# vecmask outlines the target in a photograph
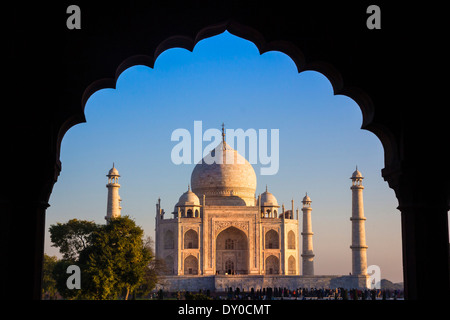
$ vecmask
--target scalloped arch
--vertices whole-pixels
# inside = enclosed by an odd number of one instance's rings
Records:
[[[65,133],[71,127],[79,123],[85,122],[84,108],[90,96],[99,90],[109,88],[115,89],[117,80],[121,73],[132,66],[143,65],[154,69],[154,64],[159,55],[170,48],[183,48],[192,52],[196,44],[203,39],[215,36],[227,31],[234,35],[249,41],[255,44],[260,54],[271,51],[279,51],[289,56],[295,64],[299,73],[303,71],[317,71],[326,77],[332,86],[334,95],[344,95],[355,101],[361,110],[363,119],[361,128],[369,131],[375,134],[381,142],[385,153],[385,165],[393,163],[397,147],[393,133],[385,126],[374,123],[375,110],[373,102],[369,95],[360,88],[345,85],[342,75],[332,64],[325,61],[308,61],[302,51],[296,45],[289,41],[282,40],[266,41],[262,34],[255,29],[232,20],[226,20],[221,23],[202,28],[193,38],[186,35],[176,35],[168,37],[157,46],[152,54],[147,55],[143,54],[131,56],[126,59],[116,68],[114,77],[96,80],[87,87],[83,93],[81,101],[82,113],[71,117],[62,125],[59,136],[59,145]]]

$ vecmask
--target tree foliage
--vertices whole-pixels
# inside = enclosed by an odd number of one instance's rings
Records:
[[[99,230],[100,226],[91,221],[86,221],[73,219],[65,223],[58,223],[55,225],[51,225],[49,229],[52,243],[54,247],[58,247],[60,252],[65,260],[77,260],[81,251],[87,248],[90,244],[92,235],[94,231]]]
[[[55,280],[56,284],[56,288],[59,294],[66,299],[74,299],[80,296],[80,290],[71,290],[67,288],[66,282],[69,275],[67,273],[67,269],[70,265],[77,264],[77,262],[72,260],[68,260],[62,259],[57,262],[53,268],[52,275]]]
[[[44,253],[43,268],[42,294],[46,296],[50,299],[55,299],[56,297],[57,290],[56,286],[56,282],[52,274],[54,268],[57,263],[57,257],[55,256],[49,256],[45,254]]]
[[[65,259],[57,265],[58,290],[64,297],[82,299],[116,299],[123,294],[125,299],[128,299],[129,294],[135,291],[140,294],[145,294],[154,288],[156,281],[156,272],[152,269],[153,253],[148,240],[144,243],[143,236],[143,230],[128,216],[113,219],[106,225],[101,226],[97,225],[93,226],[87,221],[77,221],[71,220],[66,224],[59,224],[49,231],[55,233],[54,239],[59,242],[53,243],[61,249]],[[64,272],[69,264],[77,264],[81,270],[81,290],[67,290],[65,283],[68,275]]]

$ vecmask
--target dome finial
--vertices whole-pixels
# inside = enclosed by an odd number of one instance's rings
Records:
[[[222,123],[222,138],[223,150],[225,150],[225,134],[224,123]]]
[[[266,183],[266,192],[268,192],[268,187]]]

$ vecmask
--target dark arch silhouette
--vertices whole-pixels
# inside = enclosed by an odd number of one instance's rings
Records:
[[[105,78],[96,80],[87,87],[83,94],[81,106],[82,106],[82,113],[76,118],[68,119],[68,122],[63,125],[63,129],[60,133],[59,141],[62,141],[62,137],[70,127],[78,123],[85,122],[84,111],[84,107],[87,101],[92,94],[99,90],[107,88],[115,89],[117,80],[121,73],[132,66],[139,65],[143,65],[154,69],[154,64],[158,56],[165,51],[172,48],[183,48],[193,52],[196,44],[200,41],[206,38],[221,34],[226,31],[241,38],[248,40],[255,44],[258,49],[260,54],[271,51],[279,51],[289,56],[295,64],[299,73],[303,71],[315,71],[321,73],[330,81],[335,95],[344,95],[349,97],[355,101],[361,109],[363,120],[361,128],[371,131],[378,137],[382,144],[385,151],[385,156],[390,163],[394,154],[393,150],[397,148],[395,140],[393,135],[389,128],[372,123],[374,116],[374,108],[372,100],[361,88],[345,85],[341,74],[331,63],[324,61],[315,61],[307,62],[303,53],[298,47],[291,42],[283,40],[266,41],[261,33],[250,27],[239,23],[233,20],[227,20],[218,24],[209,26],[202,29],[192,38],[188,36],[180,35],[176,35],[169,37],[161,42],[155,49],[154,54],[145,55],[141,54],[128,57],[116,67],[114,78]]]
[[[427,16],[427,7],[382,2],[382,30],[367,30],[366,25],[366,8],[373,3],[367,0],[348,3],[336,2],[324,4],[310,1],[265,3],[229,0],[214,2],[190,1],[153,1],[122,3],[85,3],[81,5],[82,22],[80,30],[68,30],[65,26],[66,3],[9,4],[5,9],[8,29],[5,39],[7,46],[3,74],[7,84],[4,99],[10,102],[2,111],[5,121],[1,128],[3,181],[0,192],[3,219],[0,246],[5,263],[0,264],[0,272],[4,277],[1,289],[2,298],[19,297],[26,299],[39,299],[41,291],[45,214],[53,187],[62,168],[60,160],[60,146],[65,133],[73,126],[85,121],[84,106],[90,95],[102,88],[114,88],[118,75],[132,65],[143,64],[151,67],[160,53],[169,48],[177,46],[192,50],[199,40],[226,31],[253,42],[261,52],[276,50],[286,53],[296,63],[298,71],[313,70],[324,74],[333,86],[334,93],[347,95],[360,106],[363,116],[362,128],[373,132],[382,142],[385,155],[385,166],[380,173],[395,192],[401,214],[405,292],[408,299],[449,298],[450,287],[449,274],[448,213],[450,201],[450,168],[447,163],[448,141],[448,122],[442,102],[436,99],[436,90],[430,90],[423,85],[433,77],[417,74],[435,63],[439,65],[437,42],[427,41],[423,35],[437,35],[432,39],[439,39],[439,30],[425,22],[420,24],[420,32],[405,32],[406,25],[411,27],[410,16]],[[33,185],[23,185],[28,180],[31,166],[33,174]]]

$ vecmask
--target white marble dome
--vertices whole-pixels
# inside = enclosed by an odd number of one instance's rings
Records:
[[[356,169],[353,173],[351,179],[359,178],[363,179],[363,177],[360,171],[358,171],[357,167]]]
[[[195,193],[191,191],[189,187],[188,186],[188,191],[187,191],[181,195],[177,204],[176,203],[176,207],[180,206],[193,205],[199,206],[200,205],[200,201],[198,197]]]
[[[114,167],[110,169],[108,173],[108,176],[119,176],[119,173],[117,169],[113,166]]]
[[[230,147],[226,142],[222,142],[197,164],[194,169],[191,176],[191,184],[193,192],[199,196],[206,195],[206,205],[244,205],[251,206],[255,205],[256,177],[255,171],[250,163],[235,150]]]
[[[275,196],[272,193],[268,192],[267,187],[265,192],[261,194],[261,206],[278,206],[277,200]]]
[[[311,200],[309,196],[308,197],[307,192],[305,196],[302,201],[302,202],[306,203],[307,202],[311,202]]]

